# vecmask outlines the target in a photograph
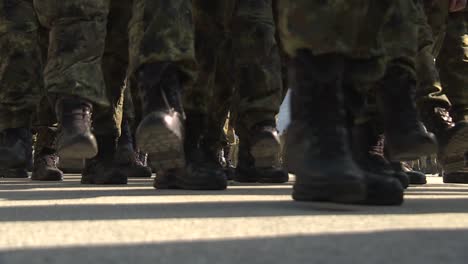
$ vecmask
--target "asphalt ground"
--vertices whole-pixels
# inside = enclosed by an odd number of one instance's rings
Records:
[[[387,264],[468,263],[468,185],[444,184],[439,177],[430,177],[427,185],[411,188],[407,191],[405,205],[397,207],[375,207],[293,202],[290,195],[292,183],[280,185],[241,184],[231,183],[227,191],[205,192],[154,190],[150,179],[131,179],[128,186],[97,186],[81,185],[77,175],[67,175],[64,183],[40,183],[27,180],[10,180],[0,179],[0,264],[21,263],[81,263],[189,263],[193,264],[254,263],[351,263]]]

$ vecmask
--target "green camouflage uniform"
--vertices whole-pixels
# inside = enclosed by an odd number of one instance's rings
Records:
[[[228,111],[232,111],[231,117],[237,120],[236,128],[242,127],[247,130],[256,124],[267,121],[274,122],[282,99],[282,87],[281,66],[277,42],[275,37],[276,30],[273,12],[272,1],[233,0],[210,1],[206,0],[193,0],[196,41],[197,60],[199,64],[199,76],[193,88],[187,91],[185,103],[187,111],[201,112],[208,116],[210,127],[209,131],[215,142],[219,139]]]
[[[416,28],[409,14],[414,11],[415,6],[409,1],[399,1],[387,0],[381,1],[359,0],[348,1],[344,0],[326,1],[302,1],[282,0],[279,3],[279,8],[282,12],[280,24],[281,35],[286,52],[293,57],[298,50],[307,49],[314,55],[335,54],[340,54],[348,59],[347,76],[347,82],[356,84],[356,88],[363,87],[367,90],[369,84],[373,83],[381,78],[385,72],[386,64],[392,61],[396,61],[414,72],[414,64]]]
[[[171,62],[177,65],[183,76],[184,87],[192,83],[196,75],[196,67],[194,43],[194,30],[192,18],[192,5],[191,1],[185,0],[164,1],[144,0],[134,0],[132,18],[129,25],[130,45],[130,66],[127,77],[127,88],[125,92],[124,109],[124,115],[134,129],[138,125],[142,118],[142,107],[141,99],[135,86],[135,73],[142,65],[160,62]]]
[[[463,12],[451,13],[448,20],[446,37],[437,60],[437,64],[440,70],[440,75],[445,94],[446,93],[452,104],[452,108],[451,110],[456,121],[464,119],[468,120],[468,9]]]
[[[14,1],[2,0],[0,3],[0,110],[0,131],[9,128],[29,127],[31,123],[31,117],[40,98],[40,93],[42,81],[42,63],[40,46],[38,41],[39,33],[39,25],[34,10],[32,0],[20,0]]]
[[[418,29],[417,21],[418,17],[413,15],[417,12],[417,7],[413,1],[377,1],[363,0],[322,2],[312,1],[305,1],[279,0],[279,10],[282,10],[280,17],[280,28],[281,36],[285,50],[290,56],[294,56],[297,50],[307,49],[315,55],[334,54],[340,54],[346,57],[345,83],[346,101],[347,107],[353,115],[355,124],[362,124],[368,122],[378,122],[377,127],[381,126],[375,99],[376,86],[380,85],[379,81],[384,75],[388,67],[401,69],[409,75],[416,83],[416,64]]]
[[[403,12],[408,12],[406,5],[403,1],[385,0],[381,1],[359,0],[311,1],[301,0],[297,1],[287,0],[281,0],[278,7],[282,12],[280,24],[281,35],[286,52],[291,56],[295,56],[297,50],[308,49],[313,55],[340,54],[349,59],[350,66],[346,68],[351,82],[364,83],[371,83],[380,79],[384,74],[387,61],[385,41],[389,40],[383,29],[395,27],[392,31],[397,32],[396,28],[400,26],[404,21]],[[401,39],[401,34],[396,37]]]
[[[437,58],[445,36],[447,18],[449,12],[448,7],[449,1],[436,1],[433,3],[430,1],[416,0],[418,9],[416,14],[417,18],[417,24],[419,28],[418,45],[418,53],[416,59],[418,81],[417,100],[419,106],[439,107],[450,108],[450,102],[446,95],[443,93],[442,86],[440,82],[439,74],[435,64],[435,58]]]
[[[44,73],[45,85],[49,98],[53,101],[59,96],[76,96],[88,100],[94,104],[94,133],[101,135],[119,135],[123,109],[124,80],[126,75],[128,60],[128,37],[127,28],[131,15],[132,1],[91,0],[63,1],[41,0],[35,0],[34,4],[41,24],[49,30],[49,40],[48,59]]]
[[[172,62],[177,64],[182,72],[186,74],[187,81],[193,80],[195,72],[194,32],[192,18],[192,5],[190,0],[134,0],[132,19],[129,26],[130,52],[130,74],[133,74],[141,65],[158,62]]]

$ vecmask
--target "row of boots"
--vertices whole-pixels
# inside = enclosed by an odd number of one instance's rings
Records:
[[[289,127],[286,142],[287,150],[285,156],[287,167],[296,174],[296,182],[294,186],[293,199],[301,201],[324,201],[342,203],[357,203],[377,205],[398,205],[402,203],[404,190],[409,181],[406,175],[395,169],[385,156],[389,156],[393,160],[409,160],[437,151],[437,142],[434,135],[428,132],[419,120],[414,99],[415,82],[403,71],[398,68],[389,68],[376,92],[377,103],[383,124],[383,135],[373,133],[371,124],[355,124],[349,121],[349,112],[346,104],[345,89],[345,76],[346,62],[340,55],[314,56],[303,50],[294,60],[295,85],[292,89],[291,104],[291,113],[292,123]]]

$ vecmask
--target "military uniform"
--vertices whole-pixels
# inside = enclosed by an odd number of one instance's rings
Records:
[[[26,169],[32,167],[32,136],[30,131],[33,113],[40,98],[40,94],[42,75],[42,62],[39,40],[39,24],[33,8],[33,3],[29,0],[22,0],[18,1],[0,1],[0,59],[1,63],[0,72],[0,152],[2,157],[0,161],[0,177],[28,177]]]
[[[185,96],[187,99],[185,105],[188,113],[193,112],[203,113],[207,120],[207,126],[204,143],[214,153],[222,147],[220,137],[223,133],[222,129],[228,112],[230,112],[230,123],[233,124],[239,137],[245,153],[241,163],[249,163],[249,166],[255,166],[249,150],[253,144],[252,131],[255,126],[263,123],[275,128],[275,117],[279,110],[283,95],[281,59],[280,61],[272,1],[225,0],[216,2],[200,0],[193,1],[196,43],[197,60],[199,64],[199,73],[198,78],[193,88],[188,90]],[[279,144],[273,139],[269,144],[271,149],[264,152],[277,152],[273,156],[277,156],[279,149]],[[266,162],[271,166],[275,163],[270,159]],[[256,166],[260,164],[258,158]],[[254,175],[259,173],[249,173]]]
[[[126,76],[129,63],[129,42],[128,25],[131,18],[133,1],[88,1],[59,2],[52,1],[35,1],[35,7],[42,24],[49,32],[49,54],[45,72],[45,80],[46,92],[59,117],[64,115],[59,108],[68,103],[59,105],[61,98],[70,98],[72,104],[77,100],[84,100],[84,104],[91,103],[89,110],[82,111],[83,116],[88,115],[93,109],[93,132],[96,136],[99,152],[89,152],[85,154],[73,150],[73,143],[69,154],[79,156],[70,158],[88,158],[81,182],[88,183],[126,183],[126,175],[119,172],[113,168],[121,166],[115,162],[117,139],[121,133]],[[92,140],[94,136],[90,134],[88,126],[87,137]],[[58,119],[60,126],[63,120]],[[59,133],[59,147],[61,142]]]
[[[446,36],[437,61],[437,65],[440,70],[440,74],[441,82],[445,92],[450,100],[452,105],[450,112],[456,125],[455,128],[459,132],[457,137],[454,137],[453,143],[449,153],[440,159],[444,164],[444,182],[451,183],[468,183],[468,170],[466,165],[468,130],[467,126],[468,116],[468,65],[467,61],[468,57],[468,10],[460,12],[450,13],[448,19]]]
[[[275,34],[276,32],[271,1],[264,1],[230,0],[214,2],[201,0],[193,2],[196,37],[197,60],[200,67],[199,76],[192,91],[189,90],[186,96],[193,100],[187,100],[186,107],[189,111],[200,111],[220,116],[214,119],[221,129],[233,101],[235,101],[235,110],[238,114],[237,119],[249,127],[261,122],[275,120],[282,98],[282,91],[281,66]]]
[[[441,85],[438,71],[436,67],[435,60],[438,56],[444,40],[446,28],[446,24],[449,12],[449,1],[420,1],[417,2],[417,24],[419,28],[418,41],[418,53],[416,58],[417,64],[418,87],[417,94],[417,101],[420,108],[427,107],[438,107],[449,108],[451,104],[443,90]]]
[[[432,135],[427,133],[417,117],[413,95],[416,83],[415,61],[417,32],[414,17],[415,7],[411,1],[370,1],[366,0],[344,1],[279,1],[281,12],[280,29],[285,50],[292,59],[292,73],[295,78],[292,88],[291,101],[291,115],[292,121],[287,134],[286,162],[290,170],[296,173],[293,198],[297,200],[310,201],[354,202],[376,204],[400,204],[403,200],[402,180],[394,173],[389,177],[380,169],[375,171],[354,161],[363,158],[369,160],[370,139],[365,133],[369,130],[351,126],[349,116],[358,117],[359,111],[367,102],[367,90],[374,88],[381,119],[385,130],[386,144],[394,157],[401,159],[427,151],[435,151],[436,144]],[[349,136],[352,132],[354,154],[351,154]],[[356,125],[364,125],[367,121],[354,119]],[[383,144],[373,146],[383,150]]]
[[[50,99],[54,103],[57,96],[65,95],[74,96],[85,99],[93,103],[95,107],[94,124],[94,130],[95,134],[119,135],[122,116],[124,79],[126,74],[128,62],[128,40],[127,27],[131,14],[131,1],[85,1],[59,2],[46,0],[34,2],[41,24],[49,30],[50,37],[48,61],[44,72],[45,86]]]
[[[6,1],[0,1],[0,59],[2,66],[0,69],[0,131],[9,128],[30,127],[31,123],[31,117],[40,98],[40,92],[42,80],[42,64],[43,64],[39,42],[39,24],[34,11],[32,0]]]
[[[468,62],[468,10],[461,12],[451,13],[448,19],[446,36],[441,49],[437,61],[437,65],[440,70],[440,75],[443,87],[452,104],[451,111],[456,121],[464,120],[468,120]]]

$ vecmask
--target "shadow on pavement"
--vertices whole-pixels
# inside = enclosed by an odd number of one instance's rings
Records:
[[[468,213],[468,198],[440,199],[435,198],[431,199],[408,199],[405,205],[398,207],[376,207],[341,205],[321,203],[301,203],[290,201],[230,201],[226,202],[220,201],[204,202],[162,203],[136,204],[95,204],[73,205],[29,206],[0,207],[0,222],[39,221],[55,221],[104,220],[140,219],[200,218],[259,217],[282,216],[338,215],[359,215],[410,214],[455,213]]]
[[[228,196],[233,195],[267,195],[271,196],[284,195],[290,195],[292,191],[289,186],[286,185],[282,187],[277,187],[261,188],[253,186],[247,187],[238,187],[229,189],[225,191],[193,191],[171,190],[157,190],[149,186],[148,189],[131,189],[123,187],[119,187],[118,189],[104,189],[102,188],[94,190],[91,188],[84,190],[43,190],[37,191],[33,190],[25,192],[26,191],[6,191],[0,190],[0,199],[4,199],[13,201],[24,200],[61,200],[91,198],[104,197],[147,196],[175,196],[224,195]]]
[[[324,235],[313,235],[291,236],[268,238],[257,238],[233,240],[193,241],[119,245],[106,245],[22,250],[0,251],[0,263],[5,264],[28,263],[46,264],[81,263],[91,264],[96,263],[149,263],[154,264],[177,263],[203,264],[214,263],[218,264],[233,263],[237,264],[242,263],[285,263],[289,264],[320,263],[399,264],[438,264],[442,263],[459,264],[465,264],[468,259],[468,253],[466,246],[468,242],[468,229],[460,230],[414,230]]]

